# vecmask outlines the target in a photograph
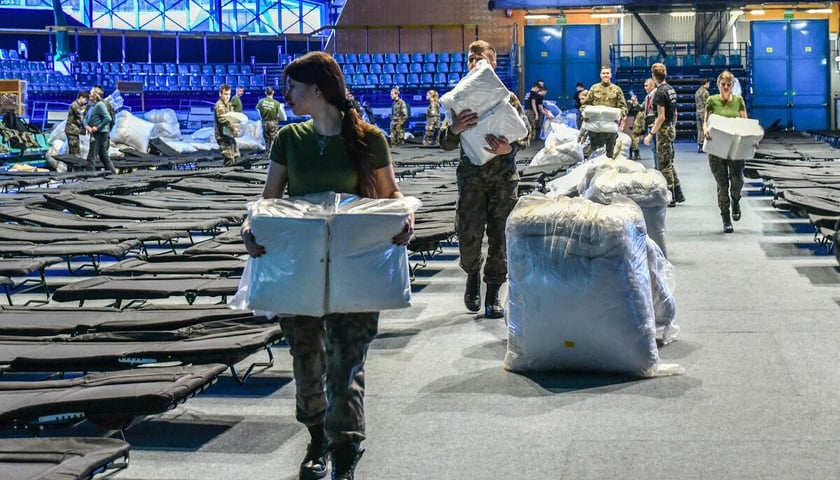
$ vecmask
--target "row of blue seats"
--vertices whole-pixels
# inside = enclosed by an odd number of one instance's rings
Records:
[[[0,69],[25,72],[34,72],[45,71],[47,70],[45,62],[41,61],[31,61],[15,59],[15,60],[0,59]]]
[[[162,63],[132,63],[106,62],[100,63],[83,61],[78,63],[77,72],[82,73],[125,74],[157,74],[180,75],[211,75],[218,74],[225,75],[252,74],[253,70],[250,64],[239,65],[235,64],[184,64]]]
[[[419,74],[424,73],[448,73],[453,72],[458,73],[462,73],[466,70],[463,63],[414,63],[408,64],[400,63],[398,64],[342,64],[342,70],[345,75],[360,74],[395,74],[400,73],[404,74],[415,73]]]
[[[434,74],[428,73],[419,74],[415,73],[405,74],[354,74],[346,77],[346,81],[348,85],[354,88],[378,88],[382,89],[395,87],[399,88],[410,87],[437,88],[441,89],[454,86],[461,78],[460,74],[455,72],[449,73],[438,73]]]
[[[463,52],[442,52],[438,53],[430,52],[424,53],[334,53],[333,56],[339,64],[397,64],[401,63],[405,64],[414,63],[465,63],[465,58]]]
[[[715,55],[700,55],[698,58],[693,55],[671,55],[663,59],[657,55],[649,56],[621,56],[618,60],[618,67],[648,67],[656,63],[662,62],[667,66],[694,66],[698,65],[702,66],[711,65],[741,65],[741,54],[732,54],[728,57],[723,54],[717,54]]]

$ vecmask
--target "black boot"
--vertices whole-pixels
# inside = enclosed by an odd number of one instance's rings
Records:
[[[675,207],[676,205],[676,194],[674,189],[669,189],[671,194],[671,199],[667,205],[667,207]]]
[[[674,188],[674,201],[677,203],[682,203],[686,201],[680,185],[679,187],[679,185]]]
[[[740,220],[741,216],[741,212],[739,202],[739,200],[732,200],[732,214],[731,216],[732,220],[736,221]]]
[[[499,298],[499,293],[501,286],[500,284],[488,284],[485,300],[485,318],[503,318],[505,313]]]
[[[351,443],[349,444],[336,445],[332,450],[333,465],[332,472],[332,480],[353,480],[355,467],[365,451],[359,449],[358,445]]]
[[[300,466],[299,475],[300,480],[312,480],[321,479],[325,477],[327,473],[327,466],[329,451],[325,436],[323,423],[312,426],[307,426],[311,436],[311,441],[307,447],[306,454]]]
[[[733,233],[734,229],[730,219],[729,213],[727,211],[726,213],[722,213],[723,229],[723,233]]]
[[[635,149],[631,151],[631,159],[636,161],[640,160],[640,151],[637,149]]]
[[[481,285],[480,272],[468,274],[464,298],[464,303],[467,309],[472,312],[476,312],[480,310],[481,303],[480,292]]]

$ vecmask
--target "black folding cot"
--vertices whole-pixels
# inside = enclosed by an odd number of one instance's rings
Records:
[[[3,480],[32,480],[36,479],[69,480],[89,480],[101,474],[128,467],[130,445],[122,440],[109,438],[66,437],[68,438],[22,438],[0,439],[0,468]]]

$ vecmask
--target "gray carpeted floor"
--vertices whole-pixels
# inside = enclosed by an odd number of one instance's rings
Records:
[[[840,354],[840,274],[835,259],[814,245],[807,224],[776,211],[755,184],[747,184],[743,217],[731,235],[723,235],[707,160],[689,143],[677,145],[677,169],[688,201],[667,212],[667,246],[676,271],[677,322],[683,328],[677,342],[661,348],[661,358],[684,366],[685,376],[644,379],[605,375],[555,373],[520,375],[507,372],[501,366],[506,347],[505,322],[468,313],[461,302],[465,276],[457,266],[457,245],[449,245],[418,274],[412,308],[382,313],[381,335],[372,345],[367,366],[367,450],[357,470],[359,479],[501,479],[505,478],[578,479],[834,479],[840,474],[840,380],[835,363]],[[278,346],[276,366],[253,377],[243,389],[229,378],[169,413],[143,422],[126,432],[133,447],[131,466],[114,477],[139,480],[166,479],[294,479],[308,439],[307,431],[294,420],[294,389],[287,350]]]

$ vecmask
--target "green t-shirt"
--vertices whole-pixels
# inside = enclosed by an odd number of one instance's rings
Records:
[[[729,101],[724,102],[719,94],[709,97],[706,103],[706,114],[716,114],[724,117],[733,118],[739,118],[741,111],[746,111],[745,103],[743,97],[733,94]]]
[[[229,102],[233,109],[233,111],[241,113],[243,111],[243,107],[240,96],[232,96],[232,97]]]
[[[277,121],[279,117],[279,113],[282,108],[282,103],[272,98],[266,97],[259,100],[256,106],[256,109],[259,113],[263,121]]]
[[[280,129],[274,141],[270,154],[271,160],[287,167],[288,171],[288,187],[290,196],[298,196],[313,193],[329,191],[361,195],[359,176],[351,160],[347,155],[341,135],[320,137],[323,142],[323,152],[319,143],[319,138],[315,132],[312,119],[304,122],[287,125]],[[390,151],[387,140],[381,132],[372,125],[366,124],[366,140],[370,154],[370,162],[374,170],[388,166],[391,162]]]

